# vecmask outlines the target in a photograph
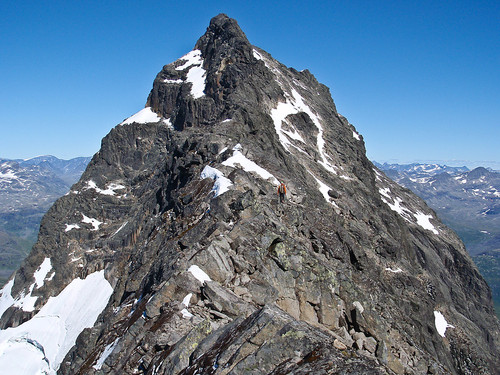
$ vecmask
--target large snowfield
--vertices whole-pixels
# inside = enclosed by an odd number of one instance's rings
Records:
[[[88,275],[85,279],[75,278],[59,295],[49,298],[47,302],[33,318],[16,327],[0,331],[0,368],[2,374],[30,375],[39,374],[51,375],[56,373],[65,356],[74,345],[79,334],[86,328],[93,327],[100,313],[104,310],[113,291],[102,270]],[[2,291],[0,306],[4,311],[15,302],[10,293],[12,286],[13,280]],[[46,272],[48,264],[43,264],[40,272]],[[35,285],[40,286],[41,282],[37,277]]]

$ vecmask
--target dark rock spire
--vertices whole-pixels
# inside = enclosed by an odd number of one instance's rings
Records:
[[[206,32],[196,43],[195,48],[200,50],[205,60],[216,60],[220,57],[226,57],[234,53],[238,56],[244,56],[250,59],[251,55],[252,47],[246,36],[240,28],[237,21],[224,14],[220,14],[212,19]]]

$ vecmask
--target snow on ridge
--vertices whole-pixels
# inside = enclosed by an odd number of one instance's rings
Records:
[[[84,279],[77,278],[67,285],[59,295],[49,298],[47,302],[33,318],[16,327],[0,331],[0,367],[5,373],[14,374],[39,374],[43,373],[55,375],[62,361],[71,348],[75,345],[77,337],[84,329],[93,327],[100,313],[104,310],[113,291],[111,286],[104,276],[104,270],[89,275]]]
[[[136,113],[125,120],[121,123],[118,125],[125,125],[135,123],[143,123],[141,124],[150,123],[155,123],[160,121],[162,116],[158,116],[155,112],[152,111],[151,107],[145,107],[145,108]]]
[[[192,293],[189,293],[189,294],[185,296],[182,302],[182,304],[184,307],[181,311],[182,316],[186,319],[189,319],[194,315],[187,310],[187,309],[189,306],[192,295]]]
[[[86,190],[94,189],[97,193],[105,195],[115,196],[116,194],[115,190],[121,190],[125,189],[125,186],[117,183],[109,183],[107,189],[100,189],[97,185],[93,180],[89,180],[91,181],[87,181],[87,186],[83,188]]]
[[[169,79],[164,79],[163,81],[164,83],[173,84],[182,84],[184,81],[180,79],[173,80]]]
[[[393,269],[389,267],[386,267],[385,270],[386,271],[393,273],[399,273],[403,272],[401,268],[398,267],[397,269]]]
[[[67,232],[73,229],[78,229],[81,227],[77,224],[64,224],[66,225],[65,232]]]
[[[275,67],[276,63],[277,62],[272,61],[272,59],[270,60],[264,55],[260,53],[254,48],[253,51],[253,57],[264,62],[265,66],[270,70],[274,72],[279,74],[279,70]]]
[[[323,128],[321,124],[320,117],[312,112],[310,108],[304,101],[302,97],[295,89],[292,89],[292,94],[296,102],[297,107],[299,108],[301,112],[308,114],[318,130],[317,143],[317,147],[320,154],[321,158],[320,164],[326,169],[332,173],[337,174],[333,166],[328,162],[326,152],[325,154],[324,148],[325,142],[323,136]]]
[[[188,71],[186,81],[192,84],[191,90],[191,94],[195,100],[204,96],[204,92],[206,84],[206,71],[200,66],[194,66]]]
[[[93,226],[92,230],[98,230],[100,225],[103,224],[103,223],[94,218],[90,218],[85,215],[82,213],[83,218],[82,221],[83,223],[87,223],[92,225]]]
[[[280,141],[287,151],[290,151],[288,146],[291,145],[297,148],[289,140],[287,136],[305,143],[305,142],[295,128],[294,128],[288,123],[292,128],[292,131],[287,131],[282,128],[282,122],[286,121],[286,117],[293,114],[302,113],[306,113],[318,130],[317,141],[316,146],[319,152],[321,160],[318,161],[326,170],[337,175],[335,168],[328,160],[328,156],[325,151],[325,141],[323,137],[324,130],[321,124],[321,118],[311,110],[302,97],[293,87],[290,96],[286,91],[281,83],[279,82],[286,96],[286,102],[279,102],[276,108],[271,110],[271,116]]]
[[[331,189],[330,187],[317,178],[309,171],[309,172],[319,185],[319,189],[321,193],[326,201],[334,206],[334,207],[339,208],[338,206],[332,199],[328,194],[328,193]]]
[[[160,121],[162,121],[162,123],[166,124],[168,128],[173,130],[174,128],[173,124],[172,123],[170,118],[164,118]]]
[[[197,49],[196,49],[189,52],[185,55],[178,59],[177,61],[185,61],[185,63],[180,66],[179,66],[174,69],[181,71],[193,65],[200,65],[203,63],[203,59],[201,57],[201,51]]]
[[[258,60],[263,60],[263,58],[261,54],[257,51],[255,50],[257,49],[253,49],[252,53],[253,52],[254,59],[255,57]]]
[[[254,172],[258,174],[262,178],[265,180],[271,179],[272,183],[277,186],[279,183],[278,179],[272,174],[251,160],[247,158],[242,154],[241,150],[242,148],[240,144],[237,144],[233,149],[233,155],[222,163],[223,165],[235,168],[238,164],[247,172]]]
[[[50,258],[46,257],[40,265],[35,271],[33,275],[35,282],[30,286],[28,294],[25,294],[24,291],[13,301],[12,305],[21,309],[24,311],[31,312],[35,310],[35,304],[39,296],[32,296],[32,293],[35,288],[38,289],[43,286],[48,274],[52,268],[51,262]]]
[[[18,177],[13,170],[10,169],[5,172],[0,172],[0,180],[7,180],[3,182],[13,182],[9,180],[12,180],[19,179]]]
[[[289,135],[287,134],[291,132],[288,132],[282,129],[282,122],[284,122],[287,116],[291,114],[298,113],[296,109],[288,99],[286,102],[279,102],[276,108],[271,110],[271,116],[281,143],[288,152],[289,150],[288,146],[292,144],[285,135]]]
[[[360,135],[355,131],[353,131],[353,137],[357,140],[359,141],[360,139]]]
[[[35,280],[35,285],[37,289],[43,286],[48,273],[49,273],[52,268],[51,262],[50,258],[46,257],[42,263],[35,272],[33,276],[34,276]]]
[[[196,265],[191,265],[188,270],[200,283],[204,284],[206,280],[207,281],[211,281],[210,277],[198,266]]]
[[[127,221],[121,225],[118,230],[115,231],[111,237],[113,237],[125,227],[128,223],[128,221]]]
[[[228,151],[228,147],[224,147],[221,151],[219,151],[218,155],[219,155],[223,154],[227,149]]]
[[[202,68],[203,62],[200,50],[194,50],[177,60],[183,61],[187,61],[184,64],[176,68],[176,70],[184,70],[189,68],[187,75],[186,82],[190,82],[192,84],[191,89],[191,94],[195,100],[205,95],[204,92],[206,84],[206,71]]]
[[[27,312],[31,312],[35,310],[35,304],[38,298],[38,296],[32,296],[32,292],[34,288],[35,284],[31,284],[28,294],[26,296],[23,291],[20,296],[15,300],[13,306],[22,309],[22,310]]]
[[[448,323],[442,313],[438,311],[434,311],[435,321],[435,325],[436,329],[440,336],[445,337],[445,333],[447,328],[456,328],[452,325],[448,324]]]
[[[202,179],[207,178],[212,178],[215,182],[212,190],[214,193],[214,197],[217,197],[222,194],[228,191],[230,186],[232,186],[232,181],[225,177],[223,173],[215,168],[206,165],[202,171],[200,176]]]
[[[402,205],[403,201],[400,197],[393,197],[390,195],[391,191],[388,187],[385,188],[379,188],[379,192],[381,196],[382,201],[388,205],[391,209],[396,212],[402,217],[410,223],[415,223],[411,220],[412,216],[416,221],[416,224],[423,228],[432,232],[436,235],[440,233],[430,221],[430,219],[434,217],[431,215],[427,215],[419,211],[413,212],[407,208]],[[395,203],[390,203],[389,200],[391,200]]]
[[[92,367],[96,370],[100,370],[105,361],[108,357],[111,354],[118,343],[120,339],[121,338],[117,338],[114,342],[106,346],[104,350],[99,358],[96,362],[96,364]]]
[[[11,294],[11,291],[14,284],[14,278],[13,278],[7,282],[4,286],[0,292],[0,318],[7,309],[13,305],[15,301]]]
[[[192,293],[189,293],[189,294],[185,296],[182,302],[182,303],[186,308],[189,307],[190,302],[192,295]]]
[[[437,231],[432,223],[430,223],[429,219],[432,218],[432,215],[427,215],[419,211],[417,213],[413,213],[417,221],[417,224],[426,229],[431,231],[435,234],[439,234],[439,232]]]

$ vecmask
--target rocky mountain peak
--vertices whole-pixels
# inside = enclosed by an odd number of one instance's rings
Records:
[[[488,176],[488,175],[492,173],[485,168],[483,167],[477,167],[468,173],[468,177],[471,179],[479,179],[482,177]]]
[[[38,351],[30,363],[43,370],[68,374],[87,374],[304,373],[445,374],[487,373],[498,367],[499,326],[493,312],[490,292],[459,240],[420,199],[387,178],[366,159],[362,135],[337,111],[328,90],[307,71],[299,72],[281,64],[264,51],[250,45],[234,20],[219,14],[192,51],[164,67],[156,77],[145,108],[111,130],[79,182],[51,208],[43,220],[38,241],[29,257],[4,288],[0,302],[1,327],[0,342],[11,346],[0,357],[0,365],[16,362],[14,353],[31,350],[33,341]],[[50,325],[74,327],[55,344],[44,329]],[[287,184],[287,198],[283,203],[276,191],[281,180]]]
[[[201,51],[203,57],[207,60],[216,60],[229,57],[235,60],[246,58],[247,62],[250,59],[252,47],[243,31],[240,28],[237,21],[224,14],[220,14],[211,19],[210,24],[206,32],[196,43],[195,48]]]

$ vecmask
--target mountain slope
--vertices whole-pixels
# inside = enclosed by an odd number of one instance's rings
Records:
[[[411,190],[422,198],[435,210],[439,217],[459,235],[483,275],[492,289],[494,300],[498,306],[500,302],[500,286],[498,260],[498,249],[500,249],[500,173],[481,168],[477,168],[471,171],[464,167],[459,168],[436,165],[416,164],[408,165],[386,164],[376,164],[384,173],[403,186]],[[497,306],[496,311],[500,317],[500,310]]]
[[[3,290],[0,304],[3,350],[0,364],[15,363],[18,354],[32,353],[27,365],[62,374],[177,374],[214,373],[235,374],[372,373],[376,374],[409,373],[493,373],[498,366],[499,324],[493,314],[491,293],[455,234],[442,224],[422,200],[385,177],[366,159],[363,139],[337,111],[327,89],[308,72],[286,68],[265,52],[251,45],[235,21],[222,14],[214,18],[193,51],[163,68],[154,81],[146,108],[112,129],[72,192],[58,200],[43,218],[38,242],[25,262]],[[53,345],[51,327],[65,326],[82,314],[85,318],[67,334],[58,336],[59,347]],[[281,205],[275,192],[279,181],[287,183],[289,200]],[[69,308],[68,299],[85,290],[75,301],[77,311]]]

